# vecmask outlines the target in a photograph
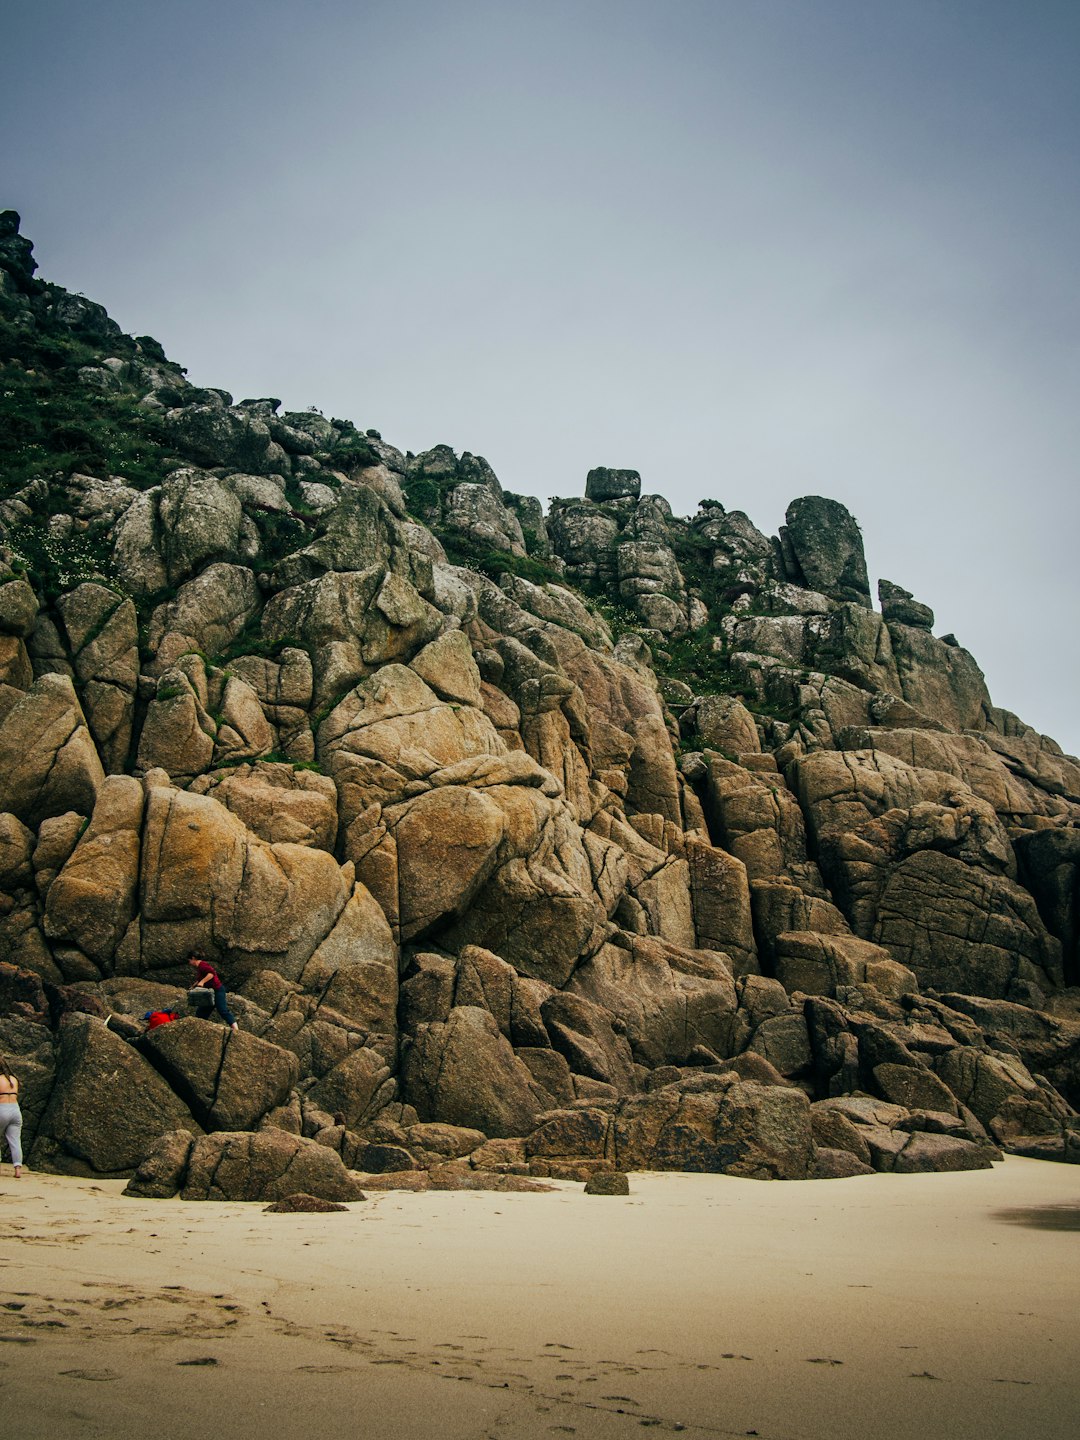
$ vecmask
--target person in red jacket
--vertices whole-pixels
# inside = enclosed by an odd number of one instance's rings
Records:
[[[236,1032],[238,1028],[237,1022],[228,1007],[225,987],[217,971],[200,954],[193,954],[188,961],[200,978],[195,982],[195,987],[207,987],[213,990],[215,1008],[232,1032]]]
[[[143,1018],[147,1022],[146,1027],[147,1033],[165,1024],[171,1023],[179,1018],[179,1012],[175,1011],[158,1009],[150,1012],[145,1012]]]

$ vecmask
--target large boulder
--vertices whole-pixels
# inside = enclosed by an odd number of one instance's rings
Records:
[[[721,1057],[732,1053],[736,999],[734,983],[726,960],[713,952],[683,949],[653,937],[619,935],[620,944],[608,943],[576,969],[570,984],[571,991],[602,1007],[622,1023],[635,1060],[648,1066],[685,1064],[698,1046]]]
[[[743,703],[735,695],[704,695],[694,706],[694,717],[699,743],[703,749],[720,751],[728,755],[756,754],[761,752],[760,738],[753,716]]]
[[[237,818],[213,799],[153,783],[147,796],[140,879],[142,965],[149,970],[179,966],[193,950],[228,959],[226,969],[231,982],[271,965],[288,979],[297,979],[316,948],[330,932],[349,899],[351,886],[333,858],[321,851],[294,844],[267,845],[250,833]]]
[[[546,1047],[550,1040],[541,1012],[541,1006],[551,993],[549,986],[520,974],[502,958],[479,946],[463,946],[453,973],[452,995],[447,984],[445,1008],[434,1009],[427,1019],[446,1019],[451,1006],[477,1006],[490,1012],[503,1035],[516,1047]],[[418,957],[418,967],[433,980],[437,974],[438,956]]]
[[[390,1036],[395,1034],[398,996],[398,948],[384,913],[368,890],[358,882],[340,914],[303,969],[300,979],[307,990],[319,995],[323,1003],[364,1031]]]
[[[162,547],[168,581],[176,585],[186,579],[211,560],[231,561],[237,557],[242,510],[239,499],[213,475],[196,469],[173,471],[163,483],[158,504],[158,514],[162,537]]]
[[[868,1163],[877,1171],[889,1173],[921,1173],[989,1168],[1000,1153],[969,1114],[966,1122],[951,1113],[908,1109],[903,1106],[860,1094],[821,1101],[812,1107],[815,1142],[824,1148],[832,1146],[855,1157],[861,1163]]]
[[[1035,899],[1044,922],[1052,933],[1062,942],[1066,980],[1075,985],[1080,979],[1080,829],[1039,830],[1019,838],[1016,843],[1027,885]]]
[[[162,1135],[138,1166],[123,1193],[127,1196],[148,1199],[166,1199],[174,1197],[182,1186],[195,1137],[190,1132],[181,1130]]]
[[[526,549],[520,523],[516,515],[502,503],[498,496],[485,484],[463,482],[456,485],[447,495],[444,522],[448,529],[460,532],[477,546],[524,556]]]
[[[957,644],[936,638],[927,629],[906,624],[890,623],[888,627],[892,650],[900,681],[900,692],[904,700],[926,715],[952,729],[981,728],[985,714],[990,708],[990,698],[982,671],[968,651]]]
[[[870,938],[887,948],[895,959],[915,972],[923,986],[944,990],[958,990],[1000,998],[1032,984],[1047,990],[1061,975],[1060,944],[1046,932],[1030,894],[1005,876],[985,874],[955,858],[929,849],[908,857],[890,870],[878,898],[877,915]]]
[[[34,280],[34,273],[38,268],[32,254],[33,248],[32,242],[19,234],[21,220],[17,211],[6,209],[0,213],[0,270],[12,277],[18,289],[31,293],[41,283]]]
[[[158,606],[152,613],[149,625],[149,645],[156,653],[156,666],[160,670],[187,651],[198,651],[217,656],[238,637],[258,614],[261,598],[255,576],[249,568],[239,564],[216,562],[182,584],[173,599]]]
[[[1032,897],[1015,882],[1016,863],[1008,835],[991,806],[954,775],[912,766],[882,750],[806,754],[794,763],[796,784],[822,868],[836,900],[858,936],[886,947],[897,961],[913,970],[923,986],[1003,997],[1026,983],[1046,987],[1062,977],[1060,943],[1047,932]]]
[[[59,1027],[56,1081],[49,1104],[42,1117],[30,1161],[37,1168],[63,1173],[91,1174],[131,1174],[161,1136],[181,1128],[198,1134],[200,1127],[177,1095],[134,1048],[112,1033],[100,1020],[76,1012],[64,1016]]]
[[[992,1168],[993,1160],[990,1148],[960,1137],[925,1132],[913,1133],[895,1159],[893,1173],[925,1173],[987,1169]]]
[[[1028,1005],[967,995],[947,994],[942,1000],[952,1010],[970,1018],[990,1044],[1007,1053],[1016,1053],[1033,1075],[1044,1075],[1074,1106],[1080,1099],[1080,1017],[1051,1014]]]
[[[571,501],[553,505],[548,522],[548,531],[554,551],[566,563],[569,576],[580,581],[594,581],[602,575],[608,575],[614,571],[612,547],[619,531],[618,521],[592,503]]]
[[[719,585],[738,594],[740,588],[747,585],[757,588],[772,578],[783,578],[777,565],[776,544],[755,527],[744,512],[738,510],[729,512],[716,501],[703,501],[693,524],[695,535],[709,547],[712,573]]]
[[[311,1101],[329,1114],[340,1116],[343,1124],[353,1131],[360,1131],[371,1124],[380,1111],[396,1097],[396,1087],[391,1077],[391,1068],[383,1056],[365,1047],[353,1051],[319,1080],[310,1093]]]
[[[231,1032],[225,1027],[194,1018],[183,1018],[150,1031],[142,1042],[144,1054],[207,1130],[246,1130],[254,1128],[260,1118],[284,1100],[299,1078],[299,1065],[294,1055],[247,1032]]]
[[[685,584],[675,556],[669,545],[658,539],[625,539],[616,548],[616,569],[620,599],[637,610],[647,627],[667,636],[678,637],[689,628],[686,607]]]
[[[915,600],[913,593],[890,581],[881,578],[878,583],[878,595],[882,615],[887,623],[895,623],[932,631],[934,624],[934,613],[931,608]]]
[[[861,532],[850,512],[839,502],[816,496],[806,496],[791,502],[786,513],[786,526],[781,528],[781,541],[790,578],[838,601],[850,601],[870,607],[871,599]]]
[[[216,404],[194,404],[167,411],[162,419],[169,439],[179,452],[199,465],[226,467],[243,472],[268,473],[281,468],[285,458],[284,452],[272,442],[269,428],[264,421],[237,408],[225,408],[220,402]]]
[[[595,467],[588,472],[586,479],[586,499],[600,503],[618,499],[638,499],[641,492],[641,475],[636,470]]]
[[[381,886],[375,891],[396,923],[403,942],[427,931],[442,918],[463,912],[495,869],[507,828],[505,812],[488,794],[471,787],[449,786],[433,789],[411,801],[383,810],[382,821],[388,829],[384,847],[396,861],[396,893],[387,894]],[[361,874],[370,873],[362,864]]]
[[[159,769],[183,785],[200,774],[213,763],[216,727],[203,702],[205,687],[196,685],[183,669],[177,667],[166,671],[159,679],[155,693],[148,706],[139,737],[135,768],[139,774]]]
[[[219,1133],[199,1138],[191,1148],[180,1192],[182,1200],[275,1201],[300,1192],[325,1200],[344,1202],[364,1198],[359,1181],[351,1175],[336,1152],[314,1141],[273,1128],[257,1132]]]
[[[71,680],[63,674],[45,674],[11,707],[0,723],[0,810],[12,813],[25,823],[35,828],[42,820],[71,810],[89,816],[105,774]]]
[[[814,995],[835,996],[839,987],[866,985],[893,999],[918,990],[918,982],[912,970],[895,962],[888,949],[851,936],[794,931],[780,934],[775,940],[775,974],[790,994],[796,991]]]
[[[372,805],[393,804],[403,799],[415,782],[471,757],[503,754],[506,749],[488,718],[476,707],[444,702],[413,669],[391,663],[357,685],[332,709],[318,729],[318,762],[338,785],[339,815],[346,854],[368,847],[363,838],[372,829],[372,819],[367,813]],[[356,846],[350,832],[355,822]]]
[[[367,485],[349,484],[341,489],[318,534],[309,544],[282,559],[274,568],[273,580],[276,588],[298,584],[330,571],[342,572],[383,571],[392,558],[396,533],[396,524],[385,502]]]
[[[371,565],[363,570],[325,573],[283,589],[267,605],[262,617],[263,634],[273,643],[304,646],[312,655],[315,668],[315,701],[320,706],[331,705],[364,675],[379,667],[408,660],[441,632],[444,617],[418,590],[410,580],[381,565]]]
[[[135,694],[139,670],[137,615],[132,601],[99,584],[86,582],[60,597],[57,607],[62,617],[76,676],[80,682],[83,707],[105,768],[112,773],[124,770],[130,748]]]
[[[528,1135],[545,1100],[488,1011],[469,1006],[452,1009],[446,1022],[422,1025],[404,1053],[401,1078],[404,1098],[413,1105],[422,1120],[438,1120],[480,1130],[492,1138]]]
[[[657,814],[679,826],[682,816],[678,779],[661,701],[652,672],[635,670],[615,656],[605,655],[581,645],[570,650],[562,661],[568,678],[579,688],[588,718],[593,774],[606,782],[608,777],[624,789],[628,805],[640,813]]]
[[[716,845],[711,845],[692,834],[684,844],[690,875],[690,896],[694,917],[694,932],[699,950],[718,950],[729,958],[735,975],[751,975],[760,969],[745,865],[734,855]]]
[[[844,728],[837,737],[842,749],[884,752],[918,770],[953,775],[971,789],[972,793],[990,805],[1006,824],[1024,824],[1032,817],[1053,814],[1056,806],[1049,795],[1028,780],[983,738],[969,733],[960,735],[935,728],[890,723],[882,726]],[[1038,835],[1070,832],[1037,831]]]
[[[557,987],[565,985],[579,959],[597,950],[608,930],[607,909],[593,887],[592,870],[580,831],[566,805],[551,801],[536,791],[507,786],[498,803],[517,823],[508,823],[508,843],[502,847],[506,857],[446,934],[447,944],[478,944],[496,952],[522,973]]]
[[[451,630],[439,636],[424,647],[410,662],[410,666],[441,699],[451,704],[468,705],[478,709],[482,707],[481,678],[468,640],[461,630]]]
[[[799,1090],[741,1081],[729,1073],[672,1084],[623,1101],[615,1119],[615,1159],[619,1170],[669,1169],[716,1172],[758,1179],[806,1179],[813,1154],[809,1101]]]
[[[252,764],[241,764],[200,777],[189,787],[193,793],[208,794],[238,817],[251,832],[266,842],[306,845],[332,853],[337,831],[336,787],[328,777],[279,762],[258,761]]]
[[[542,1003],[540,1013],[553,1047],[563,1055],[572,1072],[609,1086],[621,1095],[637,1089],[633,1056],[625,1034],[625,1025],[607,1010],[578,994],[557,991]]]
[[[112,530],[112,563],[115,573],[123,575],[125,586],[136,601],[143,602],[160,594],[167,587],[167,570],[161,554],[162,539],[157,510],[160,486],[151,490],[137,494],[118,517]]]
[[[981,1051],[973,1047],[953,1048],[935,1061],[936,1072],[960,1102],[1003,1144],[1016,1136],[1047,1135],[1060,1136],[1066,1120],[1072,1113],[1071,1107],[1045,1082],[1039,1084],[1019,1059],[1007,1055]]]
[[[137,910],[140,840],[144,801],[142,785],[130,776],[113,775],[103,779],[88,828],[49,887],[45,912],[45,934],[51,939],[72,943],[102,970],[109,966]]]
[[[778,773],[756,773],[717,755],[709,756],[705,796],[705,811],[711,832],[721,846],[743,864],[749,882],[786,875],[812,893],[822,889],[817,869],[809,858],[804,817],[798,801]]]

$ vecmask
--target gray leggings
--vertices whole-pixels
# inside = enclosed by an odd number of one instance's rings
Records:
[[[0,1103],[0,1134],[6,1139],[13,1165],[22,1166],[21,1130],[22,1118],[18,1103]]]

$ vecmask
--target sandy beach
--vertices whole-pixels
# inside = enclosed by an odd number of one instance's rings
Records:
[[[591,1197],[565,1183],[552,1194],[381,1193],[334,1215],[271,1215],[254,1205],[137,1201],[121,1197],[122,1184],[32,1174],[0,1180],[0,1407],[4,1433],[15,1437],[274,1437],[378,1435],[384,1439],[636,1435],[643,1429],[776,1440],[1017,1436],[1038,1440],[1074,1436],[1080,1389],[1076,1317],[1080,1295],[1080,1172],[1012,1157],[991,1171],[769,1184],[711,1175],[633,1175],[630,1198]]]

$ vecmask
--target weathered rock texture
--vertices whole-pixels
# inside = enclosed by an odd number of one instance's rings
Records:
[[[192,386],[151,339],[125,337],[100,308],[35,278],[27,244],[0,249],[5,402],[23,434],[41,401],[102,430],[75,462],[42,433],[38,468],[0,440],[0,1040],[22,1081],[32,1165],[133,1178],[132,1193],[274,1200],[300,1193],[339,1202],[371,1187],[527,1187],[529,1176],[589,1179],[611,1193],[629,1168],[713,1169],[755,1178],[816,1178],[985,1166],[1001,1151],[1076,1160],[1080,1090],[1080,764],[991,702],[977,664],[904,588],[882,580],[875,612],[857,523],[841,504],[815,496],[794,500],[775,539],[715,500],[683,520],[631,470],[594,468],[581,499],[540,502],[506,493],[484,459],[441,446],[414,457],[347,423]],[[240,1032],[186,1011],[190,953],[219,965]],[[142,1016],[168,1007],[184,1017],[142,1036]]]

